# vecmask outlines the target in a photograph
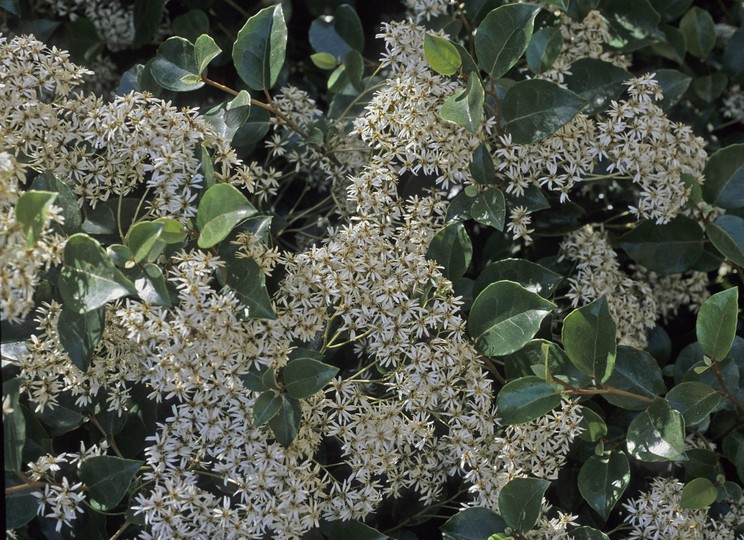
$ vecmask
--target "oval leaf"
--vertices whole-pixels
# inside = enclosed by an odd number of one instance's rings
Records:
[[[300,401],[282,394],[282,404],[278,413],[269,420],[269,425],[278,442],[287,448],[296,437],[300,426],[302,414]]]
[[[719,361],[725,359],[733,343],[736,333],[738,313],[738,287],[733,287],[724,291],[714,294],[703,303],[698,313],[696,324],[696,332],[698,341],[704,353],[708,356]]]
[[[593,58],[582,58],[572,63],[570,68],[571,74],[566,76],[565,81],[567,88],[577,94],[587,102],[582,112],[588,115],[596,114],[607,109],[611,101],[618,98],[626,88],[622,83],[633,77],[628,71],[609,62]]]
[[[501,78],[519,59],[526,50],[531,39],[536,15],[541,7],[527,4],[508,4],[492,10],[483,20],[477,28],[474,39],[474,46],[480,66],[494,79]]]
[[[256,214],[256,210],[239,190],[228,184],[216,184],[205,192],[199,204],[196,220],[197,226],[201,232],[198,241],[198,247],[203,248],[208,248],[222,241],[239,222],[246,218]]]
[[[105,308],[100,308],[81,314],[64,307],[59,317],[57,327],[60,343],[74,365],[83,372],[87,371],[95,349],[100,342],[105,328]]]
[[[707,235],[715,247],[726,257],[739,266],[744,266],[744,219],[738,216],[730,215],[725,215],[717,218],[714,222],[707,225],[706,230]]]
[[[314,394],[319,391],[329,383],[340,369],[310,358],[299,358],[289,362],[284,370],[284,382],[289,396],[298,399],[304,399]]]
[[[591,456],[581,467],[578,477],[578,487],[584,500],[606,521],[609,517],[610,513],[622,496],[630,481],[630,467],[628,459],[622,451],[613,452],[608,456]]]
[[[561,393],[555,387],[547,385],[541,378],[534,376],[529,376],[517,379],[506,384],[498,394],[498,415],[502,424],[518,424],[528,422],[546,414],[559,405],[561,401]]]
[[[506,207],[503,193],[497,188],[491,187],[477,197],[471,206],[470,213],[471,217],[476,221],[482,224],[493,227],[500,231],[504,229]]]
[[[612,373],[606,381],[608,385],[620,390],[648,398],[652,400],[666,391],[661,370],[655,359],[647,352],[627,346],[618,346],[615,363]],[[637,410],[643,410],[649,405],[648,401],[620,394],[609,393],[601,395],[610,403],[624,409]]]
[[[446,100],[441,109],[440,114],[443,119],[457,124],[467,129],[472,133],[476,132],[481,121],[485,94],[480,80],[476,72],[471,72],[467,82],[466,89],[454,95]]]
[[[672,410],[669,404],[665,399],[657,398],[646,411],[639,413],[630,423],[627,434],[627,447],[631,456],[642,461],[651,462],[674,461],[682,461],[686,459],[684,446],[685,428],[684,419],[678,411]]]
[[[249,19],[239,32],[233,47],[232,57],[236,70],[243,81],[251,88],[255,90],[267,90],[273,87],[276,82],[285,59],[287,38],[287,29],[281,4],[277,4],[263,9]]]
[[[201,34],[196,40],[194,47],[194,57],[197,73],[200,77],[206,71],[207,65],[223,51],[220,48],[216,43],[213,38],[206,34]]]
[[[282,407],[283,400],[282,396],[271,390],[261,393],[254,403],[253,412],[254,425],[259,426],[267,422],[277,414]]]
[[[525,259],[504,259],[487,265],[475,281],[472,295],[477,296],[488,284],[498,281],[507,280],[516,282],[529,291],[533,292],[544,298],[550,297],[563,279],[562,276],[538,264]]]
[[[17,222],[20,223],[27,238],[27,245],[30,247],[36,244],[41,234],[47,218],[48,209],[58,196],[58,193],[43,191],[27,191],[20,196],[17,201],[15,207],[15,217]]]
[[[712,50],[715,45],[716,38],[715,23],[709,12],[699,7],[695,6],[681,18],[679,26],[686,39],[687,49],[692,55],[703,59]]]
[[[529,68],[536,74],[542,73],[550,68],[560,53],[563,47],[563,40],[559,26],[550,26],[544,28],[533,34],[532,38],[526,51],[526,58]]]
[[[435,261],[444,268],[443,274],[451,281],[456,281],[464,275],[470,263],[472,256],[472,244],[463,224],[459,222],[455,222],[446,226],[433,237],[429,245],[426,256]]]
[[[669,274],[680,273],[691,268],[700,257],[704,248],[703,232],[697,222],[685,216],[679,215],[667,224],[659,225],[650,220],[645,220],[619,239],[620,246],[636,261],[650,270],[660,274]]]
[[[501,515],[509,527],[521,533],[526,533],[533,527],[539,516],[543,496],[549,485],[550,481],[534,478],[514,478],[503,487],[499,495],[499,508]]]
[[[124,496],[143,462],[110,456],[96,456],[87,459],[81,463],[78,475],[88,489],[88,496],[105,510],[110,510],[117,506]]]
[[[233,289],[241,303],[247,309],[247,313],[242,314],[241,319],[276,319],[265,282],[265,275],[256,262],[252,259],[239,258],[227,264],[227,271],[226,285]]]
[[[721,395],[710,386],[699,382],[690,381],[683,382],[671,389],[666,396],[672,408],[681,412],[687,426],[693,426],[703,421],[719,404],[721,400]]]
[[[695,478],[685,485],[680,496],[680,507],[690,509],[699,509],[707,507],[716,502],[718,495],[718,490],[708,478]]]
[[[584,306],[573,311],[563,320],[562,339],[564,347],[571,361],[580,371],[601,383],[607,380],[611,375],[615,362],[617,348],[616,343],[616,325],[609,312],[606,297],[602,297]]]
[[[704,169],[705,182],[702,188],[704,199],[708,202],[726,209],[732,209],[744,206],[744,144],[733,144],[717,150],[708,160]]]
[[[446,39],[426,32],[424,40],[424,52],[426,60],[430,67],[435,71],[440,74],[449,76],[455,73],[462,64],[462,60],[460,54],[455,46]]]
[[[132,253],[133,258],[135,262],[139,262],[143,260],[147,257],[159,238],[164,228],[162,223],[145,221],[137,223],[130,228],[126,236],[126,243]]]
[[[151,70],[151,75],[158,85],[168,90],[182,92],[196,90],[205,84],[199,80],[199,72],[194,57],[194,45],[186,39],[179,37],[171,37],[160,45],[156,56],[152,63]]]
[[[449,519],[441,528],[442,535],[445,540],[482,540],[495,533],[504,531],[507,526],[504,520],[494,511],[486,508],[476,507],[471,507],[460,511]]]

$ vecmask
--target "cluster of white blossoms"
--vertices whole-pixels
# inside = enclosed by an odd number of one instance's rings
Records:
[[[659,539],[682,540],[738,540],[742,534],[736,534],[735,529],[744,514],[744,501],[735,502],[728,499],[729,511],[715,519],[710,517],[706,508],[698,509],[688,509],[679,505],[684,484],[673,478],[658,477],[653,479],[649,490],[641,493],[638,497],[622,504],[626,511],[625,521],[631,528],[628,538],[632,540],[655,540]]]
[[[455,4],[455,0],[403,0],[403,1],[416,23],[420,23],[424,21],[428,21],[439,16],[447,14],[449,9]]]
[[[659,317],[665,321],[676,315],[681,307],[686,307],[691,311],[697,311],[702,304],[710,295],[708,288],[710,284],[710,280],[705,272],[691,270],[680,274],[659,275],[639,265],[634,267],[632,278],[638,281],[647,283],[651,288],[656,304]]]
[[[734,84],[727,89],[723,99],[723,116],[733,121],[744,121],[744,92],[739,84]]]

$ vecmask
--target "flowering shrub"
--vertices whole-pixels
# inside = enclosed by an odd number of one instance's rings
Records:
[[[0,226],[6,533],[9,538],[219,538],[678,539],[744,538],[744,341],[739,335],[738,283],[744,279],[744,134],[741,8],[681,0],[519,3],[480,1],[406,0],[398,18],[367,22],[348,4],[321,2],[242,7],[237,2],[93,1],[2,1],[4,34],[0,39]],[[378,60],[362,22],[380,27]]]

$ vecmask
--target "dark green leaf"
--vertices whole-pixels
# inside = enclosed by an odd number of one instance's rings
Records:
[[[543,28],[533,35],[526,51],[526,58],[529,68],[536,74],[542,73],[550,68],[560,53],[563,47],[563,39],[560,30],[558,26],[551,26]]]
[[[134,286],[116,267],[97,241],[84,234],[80,233],[70,237],[65,245],[64,254],[64,266],[60,272],[59,283],[59,290],[66,307],[78,313],[85,313],[95,309],[114,299],[130,294],[137,294]]]
[[[578,478],[578,486],[584,500],[606,521],[609,517],[610,513],[622,496],[630,481],[631,476],[629,462],[625,454],[621,451],[616,451],[607,456],[592,456],[582,465]]]
[[[703,186],[703,196],[706,201],[726,209],[741,208],[744,204],[744,144],[733,144],[718,150],[709,158],[704,170],[705,182]]]
[[[660,17],[647,0],[635,0],[629,3],[622,0],[603,0],[602,5],[602,11],[608,15],[610,38],[608,42],[611,47],[627,51],[635,50],[645,46],[654,41],[663,38],[663,34],[658,28]]]
[[[52,228],[57,228],[64,234],[68,236],[80,231],[82,220],[80,208],[77,202],[77,198],[70,188],[63,182],[58,179],[49,171],[45,171],[34,179],[30,187],[31,190],[40,191],[53,192],[57,193],[57,197],[54,201],[55,206],[61,207],[62,211],[61,215],[64,217],[64,222],[61,226],[55,222],[52,224]]]
[[[5,494],[5,526],[7,531],[11,530],[21,528],[32,520],[37,514],[39,507],[39,498],[33,494],[41,494],[38,488],[30,489],[12,492]],[[5,478],[5,489],[17,486],[27,484],[15,475],[8,471],[6,465]],[[22,538],[20,534],[17,538]]]
[[[506,209],[504,195],[498,188],[490,187],[483,193],[478,196],[473,203],[470,210],[471,217],[476,221],[482,224],[493,227],[502,232],[504,226]]]
[[[623,83],[633,77],[628,71],[609,62],[593,58],[582,58],[572,63],[570,70],[571,74],[566,76],[565,81],[567,87],[587,102],[582,110],[584,114],[591,115],[606,110],[612,100],[617,99],[625,89]]]
[[[545,415],[559,405],[561,401],[560,391],[554,386],[547,385],[544,380],[536,376],[527,376],[509,382],[501,389],[498,395],[498,406],[497,413],[503,425],[525,423]]]
[[[582,409],[582,419],[579,425],[583,430],[579,435],[580,438],[588,442],[596,442],[607,434],[607,426],[603,419],[594,411],[585,406]]]
[[[482,353],[489,356],[498,356],[512,353],[522,348],[537,332],[543,319],[555,308],[554,304],[527,290],[517,283],[504,280],[488,285],[477,297],[473,303],[468,321],[470,333]]]
[[[591,382],[589,378],[578,370],[570,361],[564,350],[555,343],[540,339],[536,339],[531,341],[521,349],[503,358],[507,379],[534,374],[537,365],[540,370],[540,378],[547,377],[545,373],[545,364],[547,355],[547,365],[550,376],[578,388],[586,386]]]
[[[723,60],[725,68],[732,80],[740,84],[744,82],[744,57],[741,53],[744,48],[744,27],[740,27],[728,41],[724,53]]]
[[[267,422],[275,416],[279,412],[282,407],[283,399],[282,395],[278,394],[272,390],[268,390],[259,395],[254,404],[253,411],[254,425],[259,426]]]
[[[147,258],[162,233],[164,228],[164,224],[156,222],[145,221],[137,223],[130,228],[126,236],[126,243],[132,253],[134,262],[139,262]]]
[[[539,6],[524,4],[508,4],[492,10],[479,25],[476,31],[474,41],[475,49],[480,66],[494,79],[501,78],[519,59],[528,47],[533,31],[535,17],[540,10]]]
[[[430,33],[426,33],[424,40],[424,52],[426,60],[430,67],[439,74],[446,75],[453,75],[462,64],[462,60],[456,47],[448,40]]]
[[[507,280],[516,282],[529,291],[536,293],[544,298],[550,297],[563,279],[561,275],[525,259],[502,259],[485,267],[481,273],[475,281],[473,293],[476,297],[488,285],[497,281]]]
[[[199,204],[196,220],[200,233],[197,245],[201,248],[209,248],[223,240],[238,223],[244,219],[256,214],[256,210],[239,190],[228,184],[216,184],[205,192]]]
[[[160,24],[162,18],[165,5],[168,0],[135,0],[134,9],[132,16],[134,23],[134,46],[138,47],[152,40]]]
[[[535,214],[533,218],[534,227],[536,236],[551,237],[562,236],[576,230],[580,229],[585,222],[586,212],[581,206],[570,201],[566,201],[558,205]]]
[[[235,67],[242,80],[251,88],[255,90],[267,90],[273,87],[277,80],[285,59],[287,38],[287,29],[281,4],[266,7],[250,18],[239,32],[233,47],[232,56]]]
[[[205,113],[204,118],[214,126],[216,132],[224,137],[226,140],[231,141],[238,130],[249,118],[251,110],[251,98],[249,93],[242,89],[234,99],[222,103],[214,107]]]
[[[464,275],[470,263],[472,256],[472,244],[463,224],[459,222],[455,222],[446,226],[432,238],[427,251],[427,258],[434,260],[444,268],[443,274],[451,281],[455,281]]]
[[[471,175],[477,184],[493,184],[495,181],[495,169],[489,149],[484,141],[475,149],[469,168]]]
[[[737,484],[733,482],[727,481],[722,485],[720,483],[717,487],[718,489],[718,493],[717,502],[727,499],[731,499],[735,501],[739,501],[742,496],[742,488]]]
[[[663,94],[664,98],[658,103],[664,111],[670,110],[682,97],[689,87],[692,81],[692,77],[673,69],[657,69],[655,72],[655,77]]]
[[[389,540],[390,537],[355,519],[343,521],[334,521],[321,524],[321,529],[325,535],[330,540]]]
[[[39,238],[43,230],[49,208],[59,195],[57,193],[45,191],[27,191],[20,196],[17,201],[15,207],[15,213],[16,221],[20,223],[27,238],[27,245],[30,247],[35,245]]]
[[[642,461],[651,462],[674,461],[682,461],[686,459],[684,446],[685,428],[684,419],[680,413],[672,409],[667,401],[661,398],[657,398],[646,411],[639,413],[631,422],[628,428],[627,439],[627,447],[631,456]]]
[[[667,224],[659,225],[650,220],[644,220],[632,230],[624,235],[619,240],[619,245],[638,263],[659,274],[671,274],[680,273],[692,267],[702,253],[704,241],[703,232],[696,221],[685,216],[679,215]]]
[[[664,34],[665,40],[652,44],[652,49],[655,53],[679,64],[683,64],[686,54],[686,41],[683,33],[675,27],[668,25],[662,25],[660,29]]]
[[[240,257],[228,263],[226,284],[233,290],[243,306],[248,309],[243,319],[276,319],[265,283],[265,276],[256,262],[252,259]]]
[[[689,382],[683,382],[671,389],[666,396],[672,408],[681,412],[687,426],[693,426],[703,421],[719,404],[721,400],[721,395],[708,385],[698,382],[691,381]]]
[[[133,255],[131,251],[128,247],[121,244],[111,244],[107,249],[107,254],[114,263],[117,266],[121,268],[131,268],[133,265]]]
[[[482,540],[492,534],[503,531],[507,526],[505,521],[496,513],[492,510],[486,508],[476,507],[471,507],[460,511],[449,519],[441,528],[441,530],[444,540]]]
[[[728,83],[728,76],[722,72],[716,72],[712,74],[700,76],[695,78],[692,84],[693,91],[699,98],[708,103],[711,103],[721,96]]]
[[[713,223],[709,223],[706,228],[706,233],[713,244],[723,255],[739,266],[744,266],[744,219],[738,216],[732,215],[725,215],[717,218]]]
[[[182,92],[196,90],[205,84],[199,80],[199,71],[194,56],[194,45],[186,39],[178,37],[171,37],[161,44],[158,49],[157,55],[153,61],[151,68],[152,77],[159,85],[168,90]]]
[[[81,230],[86,233],[98,235],[109,234],[115,234],[116,230],[116,220],[113,211],[107,206],[99,204],[96,208],[90,211],[81,226]]]
[[[23,464],[22,455],[23,448],[26,440],[26,424],[19,400],[21,390],[25,381],[22,377],[17,377],[4,382],[3,381],[2,392],[4,402],[3,406],[4,462],[5,471],[9,471],[20,472]],[[8,400],[8,405],[13,411],[7,414],[5,412],[6,407],[5,400]]]
[[[166,280],[160,267],[153,263],[148,262],[143,265],[139,265],[125,271],[126,277],[133,282],[140,298],[149,304],[165,306],[171,306],[170,294],[168,290]]]
[[[174,35],[182,37],[196,44],[200,37],[207,37],[214,45],[214,40],[206,35],[209,31],[209,18],[207,14],[200,9],[192,9],[187,12],[174,18],[171,24],[171,30]],[[195,56],[197,65],[201,64],[199,52]],[[199,70],[199,74],[203,74],[206,63]]]
[[[97,29],[93,22],[89,19],[85,17],[80,17],[73,21],[65,24],[65,32],[67,39],[67,45],[72,56],[82,59],[88,63],[101,54],[105,44],[98,34]],[[43,39],[36,31],[34,33],[38,39]],[[42,22],[47,23],[47,21]]]
[[[698,313],[696,324],[696,333],[698,341],[706,355],[718,361],[725,359],[733,343],[736,333],[738,310],[738,287],[733,287],[710,296],[702,305]]]
[[[685,485],[680,496],[680,507],[690,509],[701,509],[709,506],[716,501],[718,494],[718,490],[711,481],[705,478],[695,478]]]
[[[693,0],[650,0],[651,4],[660,16],[662,22],[669,22],[675,20],[686,12]]]
[[[303,399],[311,396],[319,391],[327,385],[340,370],[336,367],[332,366],[311,358],[299,358],[289,362],[284,369],[284,380],[286,387],[287,395],[297,399]]]
[[[476,132],[480,124],[482,118],[484,99],[485,94],[480,80],[476,72],[471,72],[468,78],[466,89],[454,95],[446,100],[441,109],[440,114],[443,119],[457,124],[467,129],[472,133]]]
[[[142,461],[131,460],[110,456],[96,456],[87,459],[81,463],[78,474],[88,489],[88,495],[91,500],[99,504],[102,509],[110,510],[116,507],[123,498],[132,481],[142,465]]]
[[[83,314],[78,313],[65,307],[59,317],[57,328],[61,345],[74,365],[83,372],[87,371],[94,351],[102,338],[105,327],[105,307],[101,307]]]
[[[550,481],[534,478],[514,478],[503,487],[499,495],[499,507],[501,515],[508,526],[522,533],[528,532],[535,524],[539,516],[543,496],[549,485]]]
[[[716,39],[715,30],[715,24],[712,17],[708,11],[694,5],[681,19],[679,26],[686,39],[688,51],[694,56],[704,58],[714,48]]]
[[[507,123],[507,133],[511,134],[514,143],[523,144],[533,143],[545,139],[571,120],[584,106],[586,102],[576,94],[549,81],[541,79],[531,79],[518,82],[508,89],[502,103],[503,118]]]
[[[345,72],[352,86],[356,87],[360,87],[361,81],[363,76],[364,64],[364,60],[361,54],[355,50],[350,50],[344,58],[343,67],[344,65]]]
[[[608,536],[602,532],[594,528],[586,526],[580,526],[582,527],[575,528],[571,530],[571,535],[574,540],[610,540]]]
[[[220,48],[213,39],[209,35],[203,34],[196,39],[194,47],[194,59],[196,66],[198,75],[202,75],[206,71],[208,64],[222,52]],[[193,10],[197,12],[201,10]]]
[[[0,0],[0,8],[1,8],[16,16],[19,16],[19,4],[18,0]],[[12,529],[14,527],[8,527],[8,529]]]
[[[617,354],[613,371],[610,377],[606,380],[606,384],[620,390],[646,397],[653,400],[658,395],[663,394],[666,390],[661,371],[656,361],[649,353],[630,347],[621,345],[617,349]],[[650,402],[629,396],[612,393],[601,394],[607,401],[621,408],[632,410],[641,410],[646,408]]]
[[[523,194],[518,196],[513,193],[509,193],[505,194],[509,207],[523,206],[530,212],[537,212],[537,211],[550,208],[550,204],[539,186],[531,184],[525,189]]]
[[[269,425],[277,441],[285,447],[288,447],[296,437],[300,426],[302,414],[300,401],[282,394],[282,405],[280,411],[269,421]]]
[[[562,339],[564,347],[571,361],[580,371],[601,383],[609,378],[613,370],[616,357],[616,324],[610,314],[606,298],[603,296],[598,299],[573,311],[563,320]]]

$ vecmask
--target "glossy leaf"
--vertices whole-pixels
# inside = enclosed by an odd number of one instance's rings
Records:
[[[496,513],[492,510],[486,508],[476,507],[471,507],[460,511],[449,519],[441,528],[442,535],[445,540],[482,540],[492,534],[503,531],[507,526],[505,521]]]
[[[146,258],[157,242],[164,229],[164,224],[156,222],[145,221],[137,223],[130,228],[126,236],[126,243],[132,253],[134,262],[139,262]]]
[[[138,47],[152,40],[156,33],[162,19],[165,6],[168,0],[135,0],[134,5],[133,12],[131,16],[134,24],[134,46]]]
[[[256,400],[253,407],[253,413],[254,424],[258,426],[262,425],[278,414],[282,407],[283,397],[272,390],[268,390],[260,394]]]
[[[679,26],[686,39],[688,51],[694,56],[704,58],[714,48],[716,39],[715,24],[712,17],[708,11],[697,6],[693,6],[681,19]]]
[[[609,22],[609,31],[610,37],[608,42],[611,47],[626,51],[633,51],[645,46],[659,39],[663,38],[663,34],[658,28],[660,17],[647,0],[635,0],[629,3],[622,0],[602,0],[602,11],[607,14]]]
[[[226,270],[227,274],[226,283],[236,294],[241,303],[248,310],[242,318],[249,319],[276,319],[265,282],[265,275],[256,262],[252,259],[241,257],[229,262]]]
[[[693,426],[703,421],[710,413],[714,411],[721,401],[721,395],[714,390],[711,386],[699,382],[691,381],[680,383],[669,391],[666,397],[672,408],[681,412],[687,426]]]
[[[500,422],[504,425],[525,423],[545,415],[561,403],[561,391],[554,386],[547,385],[544,380],[536,376],[527,376],[508,382],[500,391],[497,398],[498,408],[498,415]]]
[[[578,486],[584,500],[606,521],[609,517],[610,513],[622,496],[630,482],[631,475],[629,462],[625,454],[621,451],[613,451],[607,456],[591,455],[581,467],[578,478]]]
[[[582,110],[584,114],[591,115],[604,111],[608,108],[612,100],[617,99],[625,89],[624,82],[632,78],[632,74],[626,70],[609,62],[594,58],[581,58],[571,64],[570,74],[565,77],[565,83],[567,88],[586,100],[586,104]]]
[[[630,455],[639,460],[647,462],[682,461],[686,459],[684,443],[685,433],[685,426],[683,417],[678,411],[672,410],[668,402],[661,398],[657,398],[646,411],[639,413],[630,423],[627,434],[627,447]]]
[[[727,356],[735,338],[738,319],[738,287],[733,287],[710,296],[702,305],[698,313],[696,324],[696,335],[704,354],[716,360],[723,360]]]
[[[455,281],[464,275],[470,263],[472,256],[472,244],[463,224],[459,222],[455,222],[446,226],[432,238],[427,251],[427,258],[434,260],[443,267],[443,274],[451,281]]]
[[[171,25],[171,30],[174,35],[182,37],[196,44],[198,38],[208,34],[210,22],[209,17],[205,12],[197,8],[195,8],[173,18]],[[197,57],[197,64],[201,63]]]
[[[105,328],[105,308],[101,307],[83,314],[78,313],[65,307],[59,317],[57,327],[60,343],[74,365],[83,372],[87,372],[94,351],[102,338]]]
[[[462,64],[462,60],[460,54],[455,46],[446,39],[430,33],[426,33],[424,39],[424,52],[426,60],[430,67],[435,71],[440,74],[449,76],[454,74]]]
[[[159,218],[154,221],[163,225],[163,228],[159,238],[159,241],[169,244],[176,244],[184,240],[186,236],[183,225],[177,220],[170,218]]]
[[[135,287],[140,298],[149,304],[165,306],[171,306],[170,294],[167,287],[166,280],[160,267],[153,263],[148,262],[124,271],[127,278],[134,283]]]
[[[744,219],[738,216],[732,215],[724,215],[718,217],[713,223],[709,223],[706,228],[706,234],[716,248],[726,257],[739,266],[744,266]]]
[[[337,7],[332,16],[321,15],[311,23],[309,33],[309,41],[314,50],[318,53],[327,53],[335,59],[342,60],[351,50],[364,51],[364,31],[359,17],[353,7],[347,4],[342,4]]]
[[[285,448],[289,446],[296,437],[300,426],[302,414],[300,401],[282,394],[282,404],[278,413],[269,420],[269,425],[277,441]]]
[[[284,382],[286,386],[287,395],[297,399],[303,399],[309,397],[322,389],[335,377],[339,370],[337,367],[326,364],[311,358],[298,358],[289,362],[284,369]]]
[[[675,20],[686,12],[693,0],[650,0],[652,5],[659,15],[660,15],[662,22],[667,22]]]
[[[470,210],[470,214],[473,219],[481,224],[493,227],[501,232],[504,227],[506,208],[504,196],[499,188],[491,187],[481,194],[477,196],[472,205]]]
[[[586,406],[582,407],[582,419],[579,425],[582,429],[582,431],[579,435],[580,438],[588,442],[596,442],[607,434],[608,429],[604,420],[593,410]]]
[[[64,266],[61,270],[58,285],[65,307],[78,313],[85,313],[95,309],[114,299],[130,294],[137,294],[134,286],[116,267],[97,241],[84,234],[80,233],[70,237],[65,245],[64,254]]]
[[[110,510],[117,506],[124,496],[132,481],[143,464],[143,461],[130,460],[112,456],[97,456],[86,459],[81,463],[78,474],[87,487],[89,498],[105,510]]]
[[[196,66],[196,73],[200,76],[205,73],[208,64],[222,52],[220,48],[216,43],[213,38],[206,34],[198,36],[194,45],[194,59]]]
[[[27,239],[27,245],[30,247],[35,245],[39,238],[43,230],[49,208],[56,199],[58,195],[57,193],[44,191],[28,191],[20,195],[15,206],[15,216],[16,220],[22,227]]]
[[[563,280],[562,276],[540,265],[525,259],[503,259],[486,266],[475,281],[473,293],[476,297],[488,284],[504,280],[516,282],[526,289],[539,295],[544,298],[549,298]]]
[[[115,234],[116,230],[116,220],[110,207],[98,204],[96,208],[90,211],[81,226],[82,232],[95,235],[104,234]]]
[[[389,540],[390,537],[365,524],[360,521],[353,519],[341,521],[322,522],[321,529],[324,535],[330,540]]]
[[[488,285],[477,297],[473,303],[468,321],[470,333],[482,353],[489,356],[498,356],[512,353],[523,347],[537,332],[543,319],[555,308],[554,304],[527,290],[515,282],[503,280]]]
[[[666,391],[661,370],[656,361],[650,354],[644,351],[627,346],[622,345],[617,348],[616,359],[612,373],[606,381],[608,385],[620,390],[648,398],[652,400]],[[641,410],[647,408],[650,402],[622,394],[607,393],[602,395],[609,403],[625,409],[634,410]]]
[[[538,6],[526,4],[508,4],[492,10],[479,25],[475,34],[474,45],[479,64],[493,79],[497,79],[506,74],[525,52],[532,36],[535,17],[540,10]]]
[[[699,509],[707,507],[716,502],[718,494],[718,490],[708,478],[695,478],[685,485],[680,496],[680,507],[688,509]]]
[[[700,99],[710,104],[722,95],[728,84],[728,76],[722,72],[716,72],[712,74],[700,76],[695,78],[692,84],[692,90]]]
[[[204,118],[213,126],[218,134],[223,136],[226,140],[231,141],[238,130],[249,118],[251,110],[251,98],[249,93],[242,89],[234,99],[222,103],[212,108],[204,114]]]
[[[634,260],[648,269],[659,274],[669,274],[680,273],[692,267],[702,254],[704,245],[703,232],[697,222],[685,216],[679,215],[667,224],[659,225],[650,220],[643,221],[632,230],[624,235],[619,240],[619,244]]]
[[[233,47],[232,56],[235,67],[241,79],[251,88],[255,90],[267,90],[273,87],[277,80],[285,60],[287,39],[287,29],[281,4],[277,4],[263,9],[249,19],[239,32]]]
[[[472,133],[476,132],[482,119],[484,99],[485,96],[482,84],[477,74],[473,71],[468,78],[466,89],[454,95],[446,100],[441,109],[440,114],[443,119],[457,124],[467,129]]]
[[[662,25],[660,29],[664,34],[664,40],[656,43],[652,44],[652,49],[656,54],[680,64],[684,62],[687,50],[686,45],[686,40],[683,33],[676,27],[669,25]]]
[[[725,48],[723,59],[725,69],[729,74],[732,80],[740,84],[744,82],[744,57],[741,53],[744,48],[744,28],[740,27],[728,41]]]
[[[476,182],[483,185],[488,184],[493,184],[495,181],[495,169],[492,157],[486,143],[482,142],[476,149],[473,154],[469,168],[470,174]]]
[[[594,528],[587,526],[581,526],[571,530],[571,535],[574,540],[610,540],[608,536],[604,533]]]
[[[550,481],[534,478],[523,478],[519,477],[511,480],[503,487],[499,495],[499,507],[501,515],[509,527],[522,533],[528,532],[535,524],[539,516],[543,496],[549,485]]]
[[[49,171],[45,171],[34,179],[30,187],[30,191],[39,191],[54,192],[57,194],[57,198],[53,200],[54,205],[61,208],[64,221],[61,225],[55,222],[51,225],[53,229],[59,229],[63,234],[68,236],[80,231],[82,220],[80,208],[77,202],[77,198],[69,186],[56,177]]]
[[[673,106],[677,104],[689,87],[693,77],[674,69],[656,69],[655,76],[664,97],[659,104],[664,111],[670,110]]]
[[[558,379],[575,387],[580,388],[588,385],[591,381],[588,377],[579,371],[570,361],[564,350],[556,343],[541,339],[535,339],[526,344],[523,348],[503,358],[507,377],[512,378],[535,374],[549,383],[554,379]],[[545,370],[546,361],[549,374]]]
[[[744,206],[744,144],[733,144],[720,149],[710,156],[705,166],[704,172],[705,180],[702,188],[704,200],[726,209],[740,208]]]
[[[313,64],[317,67],[324,70],[329,70],[337,68],[337,61],[332,54],[323,52],[310,55],[310,58]]]
[[[581,111],[586,102],[576,94],[549,81],[541,79],[531,79],[516,83],[508,89],[502,103],[503,118],[507,123],[506,132],[511,134],[513,143],[524,144],[535,143],[551,135],[564,125],[571,121],[576,114]]]
[[[198,242],[199,248],[208,248],[222,241],[238,223],[244,219],[256,214],[256,210],[239,190],[228,184],[216,184],[207,190],[202,197],[197,211],[196,224],[200,231]]]
[[[550,68],[560,53],[563,47],[563,40],[559,26],[550,26],[541,29],[533,34],[526,52],[526,58],[529,68],[536,74],[542,73]]]
[[[19,400],[22,387],[26,379],[18,377],[3,382],[2,387],[3,402],[4,463],[5,471],[20,472],[23,464],[23,448],[26,441],[26,424]],[[12,409],[12,412],[6,413],[6,408]],[[7,399],[7,407],[5,402]]]
[[[593,378],[598,382],[605,382],[610,376],[614,367],[617,349],[616,342],[616,326],[615,322],[610,314],[606,298],[602,297],[573,311],[564,319],[562,333],[562,341],[565,349],[572,363],[583,373]]]
[[[159,85],[168,90],[182,92],[196,90],[205,84],[199,80],[199,71],[194,56],[194,45],[186,39],[179,37],[171,37],[160,45],[156,56],[152,63],[151,72],[153,78]]]

